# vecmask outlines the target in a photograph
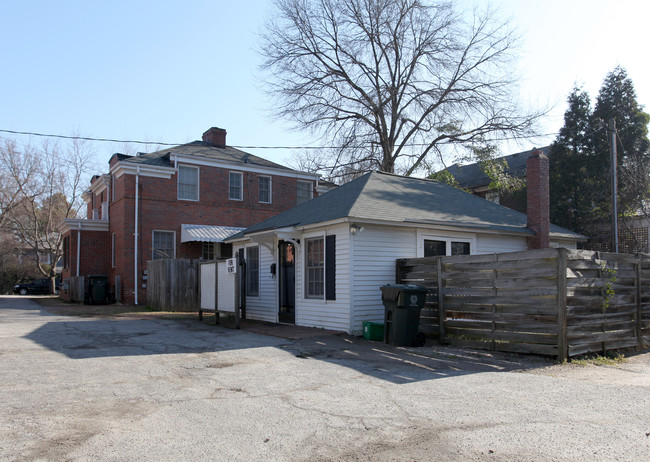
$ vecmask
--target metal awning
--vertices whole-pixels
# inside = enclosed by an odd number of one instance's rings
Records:
[[[181,224],[181,243],[190,242],[221,242],[231,236],[245,229],[245,228],[222,226],[202,225]]]

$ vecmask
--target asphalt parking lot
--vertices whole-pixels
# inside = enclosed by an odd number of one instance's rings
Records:
[[[532,356],[502,355],[429,345],[419,349],[397,348],[340,334],[291,339],[213,326],[198,321],[116,316],[81,317],[52,315],[27,298],[0,296],[0,460],[313,460],[507,460],[550,461],[650,460],[650,353],[637,355],[616,366],[555,365],[551,360]]]

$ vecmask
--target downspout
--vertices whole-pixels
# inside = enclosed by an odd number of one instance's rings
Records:
[[[81,230],[81,222],[78,222],[77,239],[77,247],[76,276],[79,277],[80,275],[80,250]]]
[[[134,301],[135,305],[138,305],[138,284],[139,280],[138,275],[138,221],[139,209],[138,211],[139,203],[139,166],[137,166],[135,181],[135,217],[134,240]]]

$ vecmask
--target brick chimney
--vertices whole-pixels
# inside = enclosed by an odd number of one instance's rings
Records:
[[[529,238],[528,243],[528,249],[540,249],[549,247],[549,158],[540,150],[535,150],[527,160],[527,227],[535,233],[534,237]]]
[[[217,147],[226,147],[226,137],[227,133],[225,129],[218,128],[216,127],[212,127],[205,132],[202,136],[202,140],[207,143],[211,144]]]

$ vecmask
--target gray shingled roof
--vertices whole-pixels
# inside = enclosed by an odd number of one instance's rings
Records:
[[[189,143],[177,146],[167,148],[151,153],[143,153],[136,156],[129,156],[122,154],[117,154],[120,161],[136,164],[171,167],[170,154],[180,154],[203,158],[211,160],[240,163],[244,163],[256,166],[292,171],[293,169],[284,166],[232,147],[219,147],[203,141],[194,141]]]
[[[526,227],[526,215],[496,204],[442,183],[431,180],[406,177],[378,172],[372,172],[256,225],[252,226],[230,238],[232,240],[261,231],[290,227],[300,227],[345,218],[360,220],[452,226],[480,230],[504,231],[525,234],[533,234]],[[551,224],[551,234],[555,237],[565,237],[571,239],[583,239],[581,235]]]
[[[447,168],[447,171],[452,174],[461,187],[467,189],[471,189],[489,185],[491,180],[482,170],[479,163],[463,165],[455,164]],[[525,177],[526,163],[533,151],[540,150],[548,157],[550,150],[550,146],[537,148],[498,158],[506,161],[508,167],[504,172],[515,177]]]

